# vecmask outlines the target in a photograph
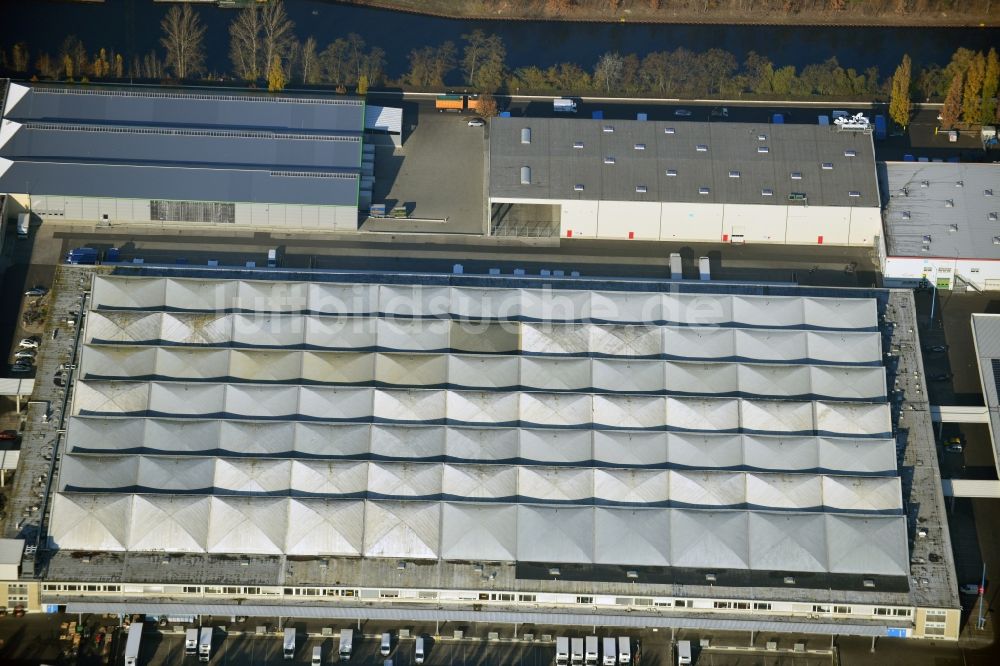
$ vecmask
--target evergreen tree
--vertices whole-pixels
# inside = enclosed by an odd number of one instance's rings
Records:
[[[897,68],[892,79],[889,113],[890,117],[895,123],[904,128],[908,126],[911,109],[910,91],[911,83],[911,61],[909,55],[904,55],[901,63]]]

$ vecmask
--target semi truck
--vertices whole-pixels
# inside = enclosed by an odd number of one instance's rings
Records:
[[[583,664],[584,638],[571,638],[571,648],[570,652],[571,656],[571,664]]]
[[[137,666],[138,662],[143,626],[143,622],[134,622],[129,628],[124,657],[125,666]]]
[[[185,641],[185,656],[196,656],[198,651],[198,629],[193,627],[186,630]]]
[[[599,657],[598,648],[598,638],[595,636],[587,636],[585,640],[585,648],[584,663],[588,666],[597,666]]]
[[[343,629],[340,635],[339,654],[341,662],[350,660],[353,646],[353,629]]]
[[[296,630],[292,627],[287,627],[284,629],[283,640],[283,660],[290,660],[294,659],[294,656],[296,644]]]
[[[211,627],[203,627],[200,631],[198,653],[200,662],[206,663],[210,661],[211,656],[212,638],[213,632]]]
[[[569,662],[569,637],[557,637],[556,642],[556,666],[567,666]]]
[[[576,113],[577,107],[575,100],[568,98],[557,98],[553,100],[553,111],[561,113]]]
[[[435,100],[435,108],[440,112],[453,112],[457,113],[468,112],[477,112],[480,106],[478,96],[472,95],[448,94],[437,96]]]

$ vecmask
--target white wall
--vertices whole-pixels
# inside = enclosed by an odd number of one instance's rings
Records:
[[[631,231],[633,239],[651,239],[694,242],[731,242],[734,235],[743,235],[742,242],[805,245],[872,246],[880,234],[881,218],[879,209],[837,207],[663,202],[640,202],[494,198],[490,203],[535,204],[559,204],[561,209],[560,237],[628,239]]]
[[[288,204],[237,203],[235,209],[235,223],[215,226],[232,227],[243,227],[357,231],[357,208],[350,206],[319,206]],[[160,222],[150,220],[150,200],[126,199],[106,199],[82,197],[68,197],[52,195],[38,195],[30,197],[31,210],[43,220],[58,220],[91,222],[98,223],[107,214],[109,223],[143,223],[196,226],[212,226],[205,224],[182,222]]]
[[[888,256],[885,260],[883,268],[883,278],[886,286],[896,286],[909,287],[923,279],[942,288],[954,288],[957,276],[963,281],[972,284],[976,289],[986,291],[1000,291],[1000,260],[905,257]]]

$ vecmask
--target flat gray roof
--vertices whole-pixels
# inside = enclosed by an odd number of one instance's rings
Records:
[[[0,134],[0,191],[51,195],[148,199],[356,206],[362,151],[363,103],[347,98],[294,98],[132,89],[32,87],[12,85]]]
[[[597,120],[582,119],[494,118],[490,127],[490,193],[492,197],[520,198],[787,205],[790,193],[805,193],[809,205],[848,207],[876,207],[879,203],[871,135],[815,125],[777,125],[725,122]],[[531,185],[521,185],[521,168],[531,168]],[[524,129],[530,129],[530,143],[523,143]],[[646,186],[646,193],[636,192],[637,186]],[[764,188],[773,191],[771,196],[761,195]],[[699,193],[707,186],[708,194]]]
[[[1000,214],[1000,164],[887,162],[880,170],[886,201],[884,217],[889,256],[896,256],[1000,259],[1000,222],[996,219]]]
[[[309,96],[254,94],[243,91],[232,93],[222,90],[215,91],[203,88],[195,90],[130,87],[109,87],[11,84],[3,116],[20,121],[86,122],[91,121],[113,124],[147,123],[166,126],[233,127],[363,132],[364,126],[364,103],[361,99],[339,96]]]
[[[1000,433],[1000,362],[1000,315],[979,313],[973,313],[971,319],[975,347],[979,368],[984,398],[989,413],[992,444],[994,448],[994,461],[1000,460],[997,447],[997,433]]]

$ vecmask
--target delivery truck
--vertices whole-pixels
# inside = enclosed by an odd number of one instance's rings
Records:
[[[447,94],[437,96],[435,100],[435,108],[440,112],[448,112],[461,113],[466,112],[475,113],[479,111],[480,107],[480,100],[478,95]]]
[[[283,660],[290,660],[294,659],[296,644],[296,630],[292,627],[287,627],[284,629],[283,644]]]
[[[138,662],[143,626],[143,622],[135,622],[129,627],[124,656],[124,660],[125,666],[137,666]]]
[[[569,662],[569,637],[557,637],[556,642],[556,666],[567,666]]]
[[[598,648],[598,638],[595,636],[587,636],[585,640],[585,648],[584,663],[588,666],[597,666],[599,657]]]
[[[339,655],[341,661],[346,661],[350,660],[353,646],[353,629],[343,629],[340,634]]]
[[[690,641],[684,640],[677,642],[677,665],[688,665],[692,664],[691,644]]]
[[[575,100],[568,98],[557,98],[553,100],[553,111],[559,113],[576,113],[577,109],[577,105]]]
[[[198,628],[191,627],[186,630],[185,641],[185,656],[196,656],[198,651]]]

